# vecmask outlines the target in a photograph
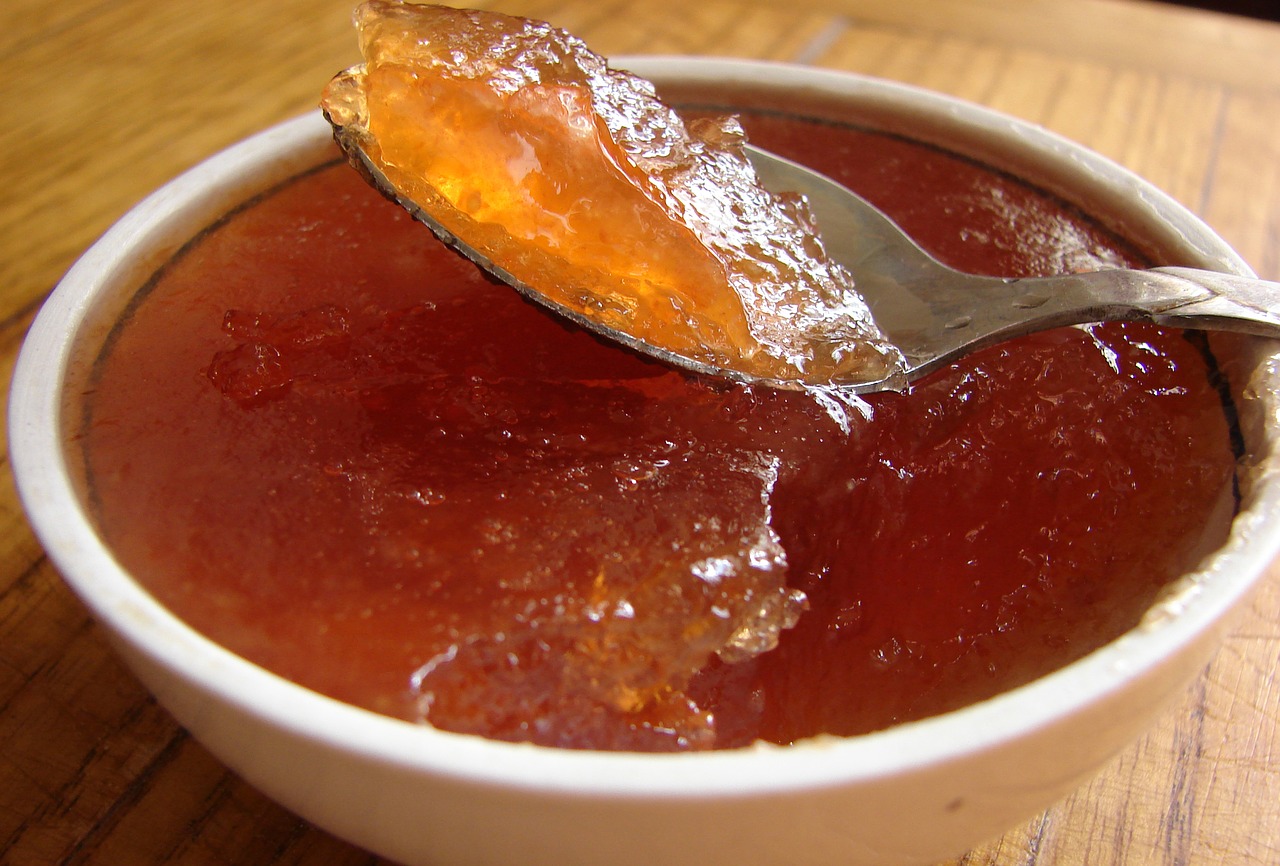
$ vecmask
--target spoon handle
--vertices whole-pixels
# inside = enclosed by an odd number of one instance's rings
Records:
[[[1166,267],[1147,270],[1114,269],[1038,278],[1008,279],[962,275],[950,270],[916,277],[907,293],[899,292],[897,298],[916,298],[915,306],[902,316],[892,305],[885,309],[889,335],[902,348],[912,380],[978,348],[1021,335],[1058,326],[1097,321],[1145,320],[1181,327],[1242,332],[1280,338],[1280,283],[1186,267]],[[904,326],[910,315],[924,326]]]
[[[1140,309],[1151,314],[1156,321],[1190,327],[1235,331],[1273,337],[1280,336],[1280,283],[1213,271],[1179,267],[1167,267],[1147,271],[1149,284],[1143,289],[1151,294],[1142,298]]]
[[[1147,270],[1114,269],[1047,278],[1014,281],[1023,296],[1042,283],[1052,301],[1039,309],[1027,311],[1027,319],[1068,315],[1078,321],[1148,319],[1157,323],[1193,328],[1236,331],[1274,337],[1280,335],[1280,284],[1221,272],[1183,267],[1163,267]]]

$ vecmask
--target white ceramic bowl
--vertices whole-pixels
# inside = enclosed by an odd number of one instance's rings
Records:
[[[1243,508],[1228,543],[1155,608],[1139,628],[1072,665],[1019,689],[955,712],[864,736],[707,754],[649,755],[561,751],[450,734],[373,714],[310,692],[248,663],[197,634],[156,603],[114,560],[87,518],[62,432],[62,402],[124,301],[168,254],[229,207],[327,154],[328,129],[319,116],[308,116],[264,132],[186,173],[143,202],[106,234],[65,277],[34,324],[15,373],[10,407],[12,460],[22,497],[41,540],[69,583],[114,637],[124,657],[176,718],[226,764],[280,803],[339,836],[405,863],[460,864],[838,864],[925,864],[953,855],[1026,819],[1071,790],[1135,736],[1206,662],[1225,619],[1277,554],[1280,486],[1274,476],[1277,406],[1273,347],[1260,341],[1229,340],[1224,349],[1237,391],[1251,389],[1241,406],[1249,455]],[[1125,232],[1185,263],[1249,273],[1236,254],[1185,209],[1119,167],[1037,128],[948,98],[885,82],[804,68],[728,61],[636,58],[627,64],[650,78],[782,83],[838,94],[865,115],[1035,178],[1073,200],[1116,214]]]

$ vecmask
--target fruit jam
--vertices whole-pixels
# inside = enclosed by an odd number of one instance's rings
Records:
[[[829,258],[814,234],[812,215],[795,194],[762,188],[741,147],[741,131],[731,114],[685,120],[654,95],[652,83],[610,66],[579,39],[545,22],[495,12],[367,0],[354,13],[364,62],[337,75],[325,89],[320,103],[340,145],[374,184],[466,245],[577,321],[685,360],[694,371],[731,370],[751,381],[864,384],[900,381],[903,358],[878,330],[849,273]]]
[[[236,653],[303,686],[378,712],[482,736],[574,748],[662,750],[719,748],[866,732],[966,705],[1027,682],[1087,653],[1132,627],[1162,588],[1226,535],[1234,468],[1230,429],[1209,356],[1199,336],[1136,323],[1064,328],[985,350],[900,393],[851,398],[725,385],[675,371],[570,327],[487,278],[365,185],[335,154],[334,161],[282,184],[217,221],[155,274],[101,352],[76,431],[97,523],[119,561],[180,618]],[[940,258],[963,269],[1012,276],[1146,262],[1134,249],[1064,203],[1014,178],[933,147],[778,107],[779,100],[734,96],[751,140],[826,171],[870,197]]]

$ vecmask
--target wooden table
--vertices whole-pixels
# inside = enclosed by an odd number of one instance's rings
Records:
[[[1266,277],[1280,279],[1280,26],[1129,0],[788,0],[493,0],[493,8],[547,19],[575,31],[602,53],[689,53],[779,59],[875,74],[952,93],[1051,127],[1133,168],[1203,216]],[[73,258],[144,194],[203,157],[273,122],[312,109],[323,81],[356,58],[348,0],[63,0],[7,0],[0,9],[0,358],[5,382],[30,318]],[[109,650],[100,631],[58,578],[26,525],[5,468],[0,485],[0,862],[17,866],[57,864],[345,864],[377,861],[277,807],[227,771],[159,709]],[[1212,662],[1154,730],[1065,802],[960,859],[962,864],[1280,864],[1280,570],[1276,568]]]

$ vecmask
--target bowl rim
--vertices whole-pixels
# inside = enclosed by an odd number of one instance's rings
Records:
[[[1280,533],[1248,532],[1237,523],[1227,544],[1169,604],[1178,615],[1158,617],[1086,656],[1031,683],[957,710],[856,737],[820,737],[790,745],[683,754],[574,751],[488,740],[385,717],[312,692],[242,659],[196,632],[158,603],[117,564],[81,506],[62,444],[61,399],[73,346],[99,290],[119,277],[132,249],[144,246],[193,209],[208,216],[210,190],[235,184],[249,165],[278,165],[282,157],[329,138],[329,128],[316,111],[255,134],[180,175],[132,208],[73,265],[40,311],[19,354],[9,398],[10,452],[18,492],[37,535],[69,586],[114,635],[144,657],[208,695],[272,726],[322,745],[410,771],[507,788],[599,798],[743,797],[826,787],[891,776],[973,756],[1006,741],[1021,738],[1101,700],[1156,668],[1163,659],[1212,630],[1251,587],[1280,550]],[[1251,274],[1237,254],[1186,208],[1119,165],[1046,130],[987,108],[919,88],[852,73],[776,62],[707,58],[618,57],[614,64],[657,79],[708,79],[818,87],[942,119],[967,133],[1010,142],[1086,181],[1090,194],[1135,198],[1147,220],[1158,214],[1202,265]],[[1247,514],[1279,513],[1280,485],[1267,477],[1258,484]]]

